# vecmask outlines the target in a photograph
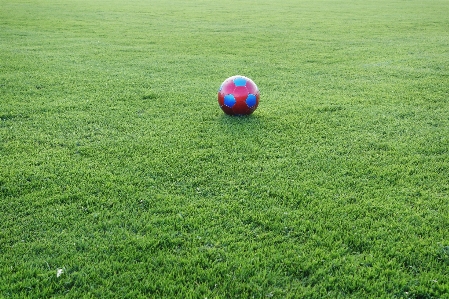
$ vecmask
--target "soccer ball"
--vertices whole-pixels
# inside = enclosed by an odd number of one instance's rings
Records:
[[[257,86],[252,80],[244,76],[236,75],[238,76],[233,76],[225,80],[221,85],[218,91],[218,102],[222,110],[229,115],[248,115],[254,112],[259,103],[260,94]]]

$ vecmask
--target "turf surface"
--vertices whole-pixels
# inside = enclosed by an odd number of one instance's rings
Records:
[[[12,1],[0,1],[0,298],[299,298],[449,298],[449,1],[375,1],[280,1],[221,0],[163,1],[43,0]],[[229,117],[220,112],[215,95],[222,81],[236,73],[253,78],[262,93],[259,108],[250,117]]]

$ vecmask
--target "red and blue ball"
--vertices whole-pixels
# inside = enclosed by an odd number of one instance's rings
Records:
[[[240,75],[233,76],[225,80],[221,85],[218,92],[218,102],[222,110],[229,115],[249,115],[255,111],[259,103],[260,94],[257,86],[251,79]]]

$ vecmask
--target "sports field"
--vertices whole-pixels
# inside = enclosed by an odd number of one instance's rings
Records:
[[[0,298],[449,298],[449,1],[445,0],[219,0],[72,0],[0,0]],[[217,90],[225,79],[236,74],[250,77],[262,93],[257,111],[246,117],[225,116],[217,102]]]

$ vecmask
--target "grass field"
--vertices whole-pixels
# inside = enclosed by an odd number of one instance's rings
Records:
[[[391,1],[333,0],[238,1],[116,0],[0,0],[0,298],[449,298],[449,2],[445,0],[395,0]],[[253,78],[261,92],[259,108],[249,117],[228,117],[220,110],[216,97],[219,86],[228,77],[238,74]]]

